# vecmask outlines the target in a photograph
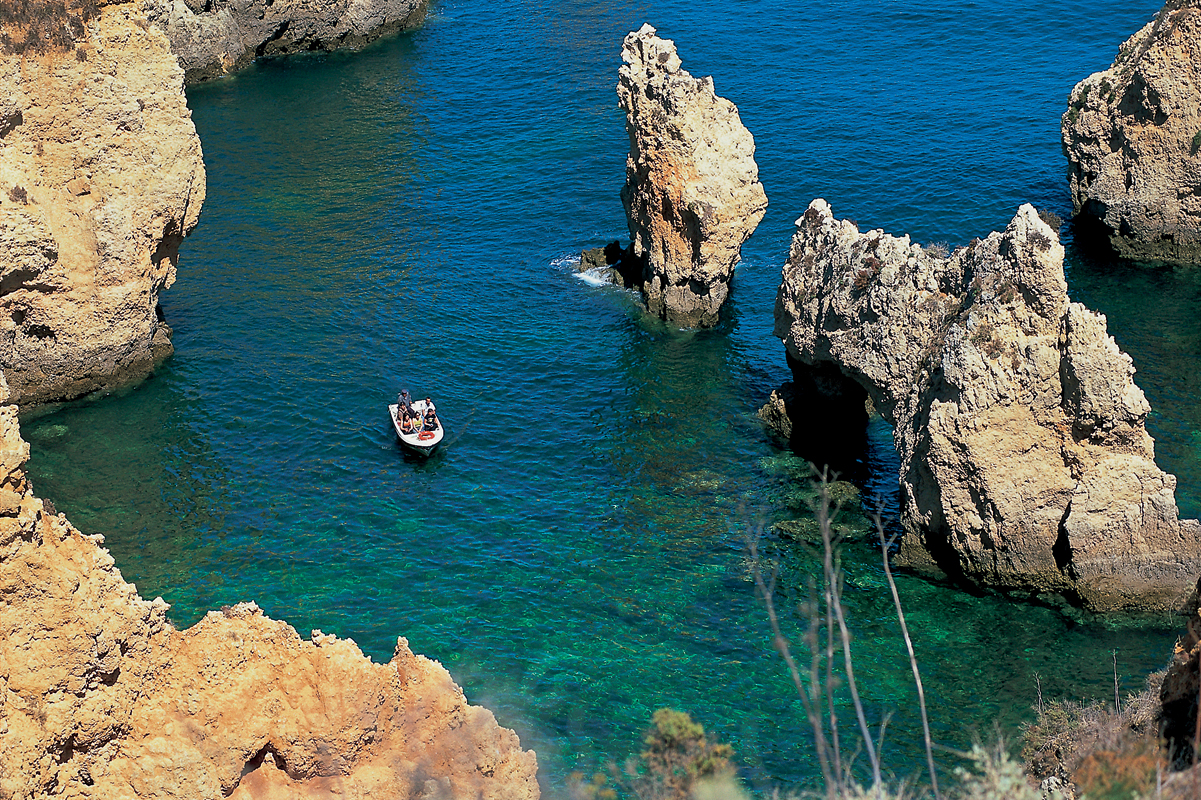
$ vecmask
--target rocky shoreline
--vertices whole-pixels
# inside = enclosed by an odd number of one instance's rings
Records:
[[[159,294],[174,283],[181,241],[196,227],[205,195],[205,166],[184,93],[184,84],[232,73],[257,57],[361,46],[390,32],[414,27],[425,17],[425,0],[345,1],[319,7],[300,2],[186,3],[182,0],[108,1],[89,11],[64,12],[75,33],[73,41],[43,44],[37,22],[3,28],[7,44],[0,54],[0,243],[9,255],[0,274],[0,365],[7,379],[12,402],[24,406],[69,400],[141,379],[173,352],[170,328],[159,306]]]
[[[342,0],[317,4],[296,0],[252,0],[248,3],[228,0],[145,0],[143,6],[148,19],[165,31],[188,83],[195,83],[231,74],[245,67],[257,58],[279,56],[305,52],[360,48],[386,35],[418,26],[426,16],[427,0]]]
[[[98,535],[84,535],[34,493],[24,469],[30,448],[20,437],[15,406],[0,406],[0,679],[0,795],[16,798],[71,797],[305,797],[316,796],[530,800],[539,796],[534,752],[522,750],[516,734],[499,726],[489,710],[469,705],[442,665],[413,653],[402,637],[389,664],[373,664],[353,642],[315,631],[307,641],[288,625],[268,618],[251,602],[212,612],[188,630],[177,630],[166,617],[167,603],[145,600],[121,576]]]

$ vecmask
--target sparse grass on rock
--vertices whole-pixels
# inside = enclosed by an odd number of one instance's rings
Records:
[[[0,0],[0,52],[7,54],[35,54],[56,51],[67,51],[73,49],[76,42],[84,38],[87,24],[99,13],[98,0]]]

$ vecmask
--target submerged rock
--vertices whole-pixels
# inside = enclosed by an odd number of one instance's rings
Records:
[[[318,3],[294,0],[143,0],[149,17],[167,33],[188,82],[193,83],[231,73],[244,67],[257,57],[361,47],[389,33],[414,27],[424,18],[427,0],[336,0]]]
[[[1201,11],[1195,2],[1170,1],[1156,17],[1122,45],[1111,68],[1090,76],[1076,85],[1061,121],[1062,146],[1069,163],[1069,179],[1075,214],[1117,253],[1126,258],[1188,263],[1201,263],[1201,56]]]
[[[179,243],[196,224],[206,189],[200,144],[183,94],[183,77],[165,36],[151,25],[134,3],[102,5],[87,23],[73,50],[0,55],[0,226],[4,262],[0,276],[0,360],[15,402],[23,404],[71,398],[143,375],[171,352],[170,330],[159,314],[158,293],[174,282]]]
[[[716,325],[743,242],[751,235],[766,211],[767,199],[754,160],[754,138],[742,124],[734,104],[716,95],[712,78],[695,79],[682,68],[673,43],[655,36],[655,28],[645,25],[624,39],[617,92],[625,113],[630,146],[622,195],[635,254],[644,260],[643,292],[649,310],[667,321],[687,327],[708,327]]]
[[[876,409],[894,426],[894,441],[901,459],[902,556],[910,565],[940,570],[956,578],[985,585],[1067,593],[1096,609],[1180,607],[1201,568],[1201,524],[1179,520],[1174,499],[1175,479],[1154,465],[1153,441],[1143,426],[1150,407],[1134,382],[1131,360],[1107,334],[1105,318],[1067,299],[1059,239],[1030,206],[1023,206],[1007,228],[944,257],[878,230],[861,233],[851,222],[835,220],[826,201],[816,199],[799,220],[777,300],[776,333],[784,341],[798,384],[833,370],[868,394]]]
[[[793,425],[790,411],[794,403],[794,388],[792,382],[787,382],[777,389],[773,390],[766,403],[757,412],[758,417],[765,423],[767,427],[785,440],[790,440],[793,434]]]
[[[618,241],[614,241],[602,248],[587,249],[582,251],[578,272],[589,272],[607,281],[623,288],[632,289],[641,285],[643,262],[634,255],[632,246],[623,249]]]
[[[402,637],[389,664],[373,664],[352,641],[316,632],[305,642],[290,625],[267,618],[252,602],[211,612],[189,630],[176,630],[166,618],[163,600],[146,601],[121,576],[100,537],[84,535],[33,493],[23,467],[30,449],[20,438],[15,407],[0,407],[0,758],[0,796],[25,798],[72,797],[121,798],[314,797],[461,798],[531,800],[539,796],[534,752],[522,750],[515,732],[499,727],[490,711],[469,704],[442,666],[412,652]]]

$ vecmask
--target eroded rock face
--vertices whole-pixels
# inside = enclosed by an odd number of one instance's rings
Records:
[[[793,406],[795,399],[793,384],[789,382],[771,392],[766,404],[758,410],[757,415],[767,426],[771,430],[784,439],[789,441],[793,434],[793,425],[789,410]]]
[[[649,310],[666,320],[689,328],[716,325],[741,248],[763,217],[768,204],[754,158],[754,142],[732,103],[715,95],[712,77],[697,79],[682,69],[673,42],[656,37],[654,28],[647,24],[624,39],[617,92],[626,115],[630,147],[622,196],[635,253],[645,259],[644,295]]]
[[[1069,178],[1075,214],[1092,225],[1121,257],[1189,263],[1201,263],[1201,10],[1194,1],[1171,0],[1155,19],[1123,44],[1112,67],[1082,80],[1074,89],[1061,122],[1063,148],[1069,162]]]
[[[901,459],[903,557],[915,567],[936,567],[952,576],[985,585],[1066,592],[1096,609],[1180,607],[1201,567],[1201,524],[1179,520],[1174,499],[1175,478],[1156,468],[1152,440],[1143,426],[1150,406],[1132,379],[1133,364],[1108,335],[1104,317],[1068,300],[1058,236],[1025,205],[1006,229],[943,258],[878,230],[861,233],[851,222],[835,220],[827,203],[816,199],[798,222],[777,300],[776,326],[800,380],[808,369],[835,367],[866,390],[880,413],[894,425],[894,440]]]
[[[301,52],[361,47],[389,33],[414,27],[424,19],[427,0],[335,0],[331,3],[311,0],[143,0],[149,18],[165,30],[190,84],[238,71],[258,56],[275,56]]]
[[[1195,762],[1195,736],[1197,721],[1199,694],[1201,690],[1201,600],[1201,582],[1190,599],[1184,634],[1178,639],[1158,696],[1162,706],[1159,734],[1168,747],[1171,763],[1179,770]]]
[[[143,600],[121,576],[98,536],[85,536],[33,494],[23,468],[29,449],[19,436],[15,406],[0,407],[0,796],[15,798],[83,797],[272,798],[320,797],[525,800],[538,797],[535,755],[521,749],[515,733],[499,727],[490,711],[470,705],[441,665],[412,653],[402,638],[389,664],[372,664],[352,642],[316,632],[305,642],[289,625],[266,618],[252,602],[211,613],[189,630],[178,631],[165,619],[166,603]]]
[[[171,352],[170,330],[157,313],[159,292],[173,283],[181,238],[195,227],[205,193],[205,175],[199,142],[184,98],[182,75],[165,37],[151,27],[134,4],[103,5],[74,52],[0,56],[0,228],[0,361],[15,401],[23,404],[66,399],[143,375]]]

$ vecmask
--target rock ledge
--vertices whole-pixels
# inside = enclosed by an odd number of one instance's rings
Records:
[[[424,19],[427,0],[333,0],[327,3],[308,0],[142,0],[148,17],[166,32],[189,84],[232,73],[246,66],[257,57],[286,55],[303,52],[359,48],[391,32],[413,28]]]

